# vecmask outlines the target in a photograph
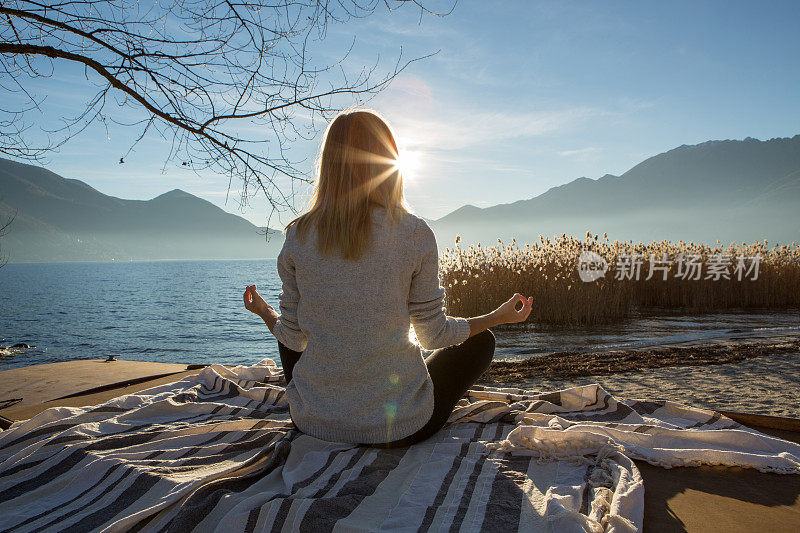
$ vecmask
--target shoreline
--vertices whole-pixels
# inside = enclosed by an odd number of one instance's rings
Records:
[[[706,339],[611,350],[564,351],[517,361],[493,361],[485,373],[478,379],[477,384],[499,387],[513,387],[542,392],[550,392],[578,385],[598,383],[611,394],[619,398],[642,399],[661,399],[716,410],[800,418],[800,402],[796,393],[800,388],[800,333],[760,331],[739,334],[723,339]],[[123,364],[150,365],[158,363],[122,359]],[[25,368],[6,371],[17,372]]]
[[[706,339],[681,343],[654,345],[638,348],[597,351],[562,351],[516,361],[493,361],[480,380],[485,384],[517,382],[533,379],[567,379],[580,377],[609,375],[656,368],[679,366],[703,366],[736,363],[755,358],[777,354],[800,353],[800,334],[772,334],[721,339]]]
[[[800,404],[797,393],[800,388],[800,335],[767,335],[721,340],[708,340],[643,348],[597,352],[565,352],[515,362],[493,362],[477,383],[493,386],[522,388],[548,392],[582,384],[597,383],[618,398],[663,399],[710,409],[800,418]]]

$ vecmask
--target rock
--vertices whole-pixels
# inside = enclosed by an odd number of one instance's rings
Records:
[[[35,346],[23,343],[19,343],[9,346],[9,348],[16,349],[28,349],[35,348]]]

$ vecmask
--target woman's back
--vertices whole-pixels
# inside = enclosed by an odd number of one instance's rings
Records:
[[[443,291],[438,276],[438,252],[434,234],[423,220],[407,212],[397,144],[387,123],[377,114],[366,109],[340,113],[327,127],[319,161],[317,180],[308,210],[289,224],[277,267],[281,278],[280,315],[258,293],[254,284],[247,287],[243,296],[245,307],[260,316],[276,337],[287,383],[286,393],[293,422],[301,431],[325,440],[388,446],[408,445],[430,436],[442,427],[457,402],[488,366],[494,351],[494,337],[488,327],[527,319],[533,301],[517,294],[491,313],[467,319],[446,316]],[[409,324],[413,324],[420,346],[434,351],[424,359],[419,348],[409,338]]]
[[[409,340],[409,324],[413,322],[419,338],[426,347],[435,348],[464,342],[470,333],[466,320],[446,316],[442,304],[444,292],[438,281],[438,257],[434,235],[422,219],[405,212],[394,224],[383,207],[376,205],[372,211],[372,244],[357,261],[343,259],[337,254],[323,256],[318,250],[316,233],[312,228],[304,239],[299,239],[294,225],[289,229],[277,264],[284,288],[281,297],[281,318],[275,328],[275,336],[290,349],[303,352],[286,391],[293,420],[302,431],[326,440],[370,443],[385,442],[412,433],[424,425],[433,411],[433,387],[418,346]]]

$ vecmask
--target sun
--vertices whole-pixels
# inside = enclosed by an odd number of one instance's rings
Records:
[[[413,179],[416,177],[420,167],[421,159],[420,153],[416,151],[401,148],[395,165],[400,171],[404,179]]]

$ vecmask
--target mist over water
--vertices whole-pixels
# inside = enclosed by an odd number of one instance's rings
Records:
[[[267,356],[279,363],[277,344],[262,321],[242,307],[242,294],[246,285],[255,283],[266,301],[277,308],[280,285],[275,260],[243,260],[239,261],[167,261],[145,262],[8,264],[0,270],[0,347],[24,342],[37,348],[0,352],[0,370],[43,363],[101,357],[105,354],[119,354],[121,359],[181,363],[252,364]],[[497,360],[519,359],[565,350],[605,349],[644,346],[658,343],[757,334],[761,332],[800,332],[800,310],[776,313],[765,311],[730,312],[689,317],[670,312],[649,311],[616,325],[587,328],[567,328],[529,324],[497,329]]]

